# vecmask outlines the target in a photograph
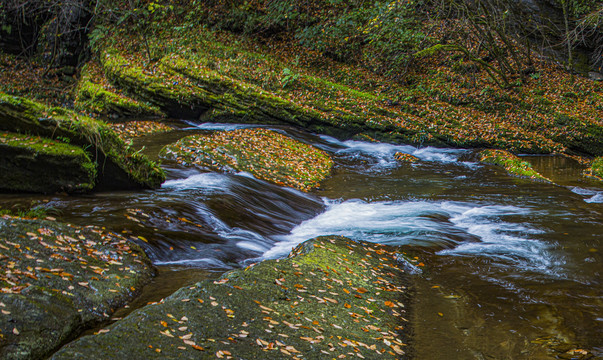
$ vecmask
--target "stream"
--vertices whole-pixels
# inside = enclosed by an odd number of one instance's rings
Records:
[[[417,300],[412,309],[415,326],[413,347],[416,359],[550,359],[552,348],[560,353],[578,347],[589,350],[596,356],[603,356],[603,288],[601,283],[603,230],[603,186],[581,176],[582,166],[569,158],[550,156],[525,156],[539,172],[559,184],[553,185],[509,177],[503,169],[477,163],[477,151],[338,140],[311,134],[289,127],[270,126],[275,130],[325,150],[333,156],[336,164],[332,176],[321,185],[321,189],[308,193],[269,184],[244,173],[213,173],[165,162],[168,179],[159,190],[136,192],[108,192],[82,196],[0,195],[0,206],[7,207],[35,202],[51,209],[59,220],[84,225],[96,224],[131,237],[142,246],[160,271],[155,283],[148,287],[145,301],[155,301],[190,282],[265,259],[285,257],[296,244],[319,235],[342,235],[355,239],[397,246],[410,256],[417,256],[422,266],[414,266]],[[162,147],[186,135],[210,131],[235,129],[249,125],[177,123],[181,129],[165,134],[151,135],[135,142],[153,159]],[[413,164],[400,164],[393,158],[396,152],[412,154],[421,160]]]

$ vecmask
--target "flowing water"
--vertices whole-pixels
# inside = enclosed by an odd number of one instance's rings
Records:
[[[341,141],[323,136],[317,136],[287,127],[271,127],[302,141],[313,144],[331,153],[336,163],[333,174],[320,189],[309,194],[268,184],[245,173],[221,174],[165,163],[170,178],[160,189],[151,191],[102,193],[83,196],[30,196],[2,195],[0,202],[4,207],[35,201],[55,210],[61,220],[82,224],[98,224],[130,236],[143,247],[164,276],[172,271],[190,268],[196,274],[203,270],[220,272],[264,259],[286,256],[293,246],[314,236],[335,234],[361,240],[398,246],[410,256],[416,256],[426,266],[413,266],[417,302],[413,306],[416,359],[545,359],[579,346],[603,357],[603,288],[601,284],[603,228],[603,187],[580,176],[582,167],[571,159],[546,156],[532,156],[527,159],[558,186],[509,177],[502,169],[479,164],[473,150],[388,145],[356,141]],[[138,142],[152,158],[162,146],[188,134],[238,128],[246,125],[203,124],[185,123],[179,131],[148,137]],[[413,164],[400,164],[393,158],[396,152],[412,154],[420,160]],[[191,282],[193,276],[174,276]]]

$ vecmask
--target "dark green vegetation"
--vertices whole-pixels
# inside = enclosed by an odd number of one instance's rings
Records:
[[[22,157],[29,153],[30,158],[36,157],[36,163],[39,167],[30,162],[31,171],[23,174],[51,175],[55,172],[42,172],[56,161],[56,157],[47,156],[67,149],[76,151],[72,154],[80,154],[79,162],[81,168],[86,170],[87,177],[82,178],[82,171],[63,174],[74,184],[61,186],[62,190],[90,190],[94,179],[94,186],[101,188],[156,188],[163,182],[165,175],[158,165],[150,161],[143,155],[125,146],[124,142],[104,123],[61,108],[50,108],[38,103],[21,98],[0,93],[0,130],[15,133],[33,134],[50,139],[60,140],[69,144],[59,146],[56,142],[52,142],[54,150],[50,151],[38,142],[27,143],[25,138],[19,147],[14,146],[17,140],[12,141],[11,152],[4,152],[9,159],[13,151]],[[51,192],[57,189],[50,181],[47,188],[41,184],[29,183],[30,178],[14,178],[11,183],[5,182],[4,190]],[[89,159],[93,159],[95,167],[90,168]]]
[[[281,185],[294,187],[306,191],[313,189],[329,175],[333,162],[327,153],[312,146],[305,144],[273,131],[264,129],[243,129],[234,131],[218,132],[208,135],[196,135],[183,138],[176,143],[166,147],[161,151],[161,156],[166,159],[175,160],[179,163],[189,165],[193,164],[215,170],[227,170],[246,171],[261,179]]]
[[[162,359],[237,358],[248,359],[316,359],[350,357],[397,359],[405,358],[407,337],[406,322],[409,293],[404,282],[405,274],[400,268],[394,248],[336,237],[321,237],[299,245],[287,259],[264,261],[248,268],[228,272],[218,281],[204,281],[178,291],[160,303],[144,307],[97,335],[84,337],[70,344],[54,355],[51,359],[157,358]]]
[[[126,239],[94,227],[77,227],[52,221],[18,218],[5,215],[0,218],[0,300],[0,356],[4,359],[37,359],[49,354],[63,343],[71,339],[85,328],[107,319],[113,311],[134,297],[154,273],[149,261],[140,248]]]
[[[532,179],[552,183],[551,180],[544,177],[533,169],[529,162],[523,161],[515,155],[509,152],[501,150],[485,150],[480,153],[480,161],[487,164],[491,164],[503,167],[510,175],[519,177]]]

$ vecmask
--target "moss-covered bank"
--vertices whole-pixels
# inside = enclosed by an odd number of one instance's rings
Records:
[[[140,56],[140,39],[124,34],[110,42],[99,56],[108,81],[132,97],[155,105],[173,116],[218,122],[275,123],[292,124],[316,132],[347,138],[362,134],[390,142],[478,148],[498,148],[520,153],[579,153],[600,156],[603,150],[599,86],[577,79],[574,86],[568,84],[557,70],[549,77],[550,67],[538,74],[547,83],[529,80],[523,87],[512,90],[493,89],[483,70],[477,78],[471,74],[458,74],[448,67],[455,62],[437,58],[424,60],[426,68],[407,76],[403,82],[396,82],[352,65],[332,61],[318,53],[302,54],[280,42],[261,43],[239,35],[213,31],[188,23],[186,29],[173,32],[168,27],[150,41],[156,59],[149,61]]]
[[[483,163],[495,165],[503,167],[510,175],[518,177],[531,179],[544,182],[553,183],[550,179],[546,178],[532,168],[531,164],[526,161],[522,161],[519,157],[507,151],[501,150],[485,150],[480,153],[480,161]]]
[[[333,162],[326,152],[273,131],[265,129],[241,129],[232,131],[215,132],[210,135],[195,135],[183,138],[174,144],[165,147],[160,154],[164,158],[174,160],[184,164],[195,164],[214,170],[222,170],[227,169],[248,172],[259,178],[281,185],[289,186],[306,191],[316,187],[330,174]]]
[[[585,170],[585,175],[591,177],[592,177],[601,181],[603,181],[603,157],[598,157],[594,159],[589,168]]]
[[[107,82],[98,64],[94,62],[91,62],[83,67],[76,91],[74,104],[77,111],[93,113],[105,117],[114,117],[118,118],[129,117],[160,117],[165,116],[158,107],[131,98],[121,93]]]
[[[287,259],[264,261],[248,268],[229,272],[218,281],[205,281],[180,290],[161,302],[138,310],[97,335],[83,337],[60,350],[51,359],[104,359],[108,358],[175,359],[223,358],[246,359],[303,359],[362,358],[405,359],[409,333],[406,310],[409,293],[406,287],[407,276],[399,267],[394,248],[332,236],[313,239],[298,246]]]
[[[138,246],[119,236],[94,227],[78,227],[53,221],[17,218],[5,215],[0,218],[0,324],[0,357],[4,359],[37,359],[45,357],[64,342],[74,337],[86,327],[107,319],[113,311],[135,296],[153,274],[151,263]]]
[[[41,104],[22,98],[0,93],[0,130],[12,132],[39,136],[51,139],[59,140],[84,149],[95,163],[97,168],[97,175],[95,186],[101,188],[122,189],[145,188],[156,188],[164,181],[165,175],[158,165],[152,162],[142,154],[138,153],[127,147],[121,139],[104,123],[62,108],[49,108]],[[27,183],[28,179],[24,178],[22,182]]]
[[[57,192],[63,191],[70,192],[89,191],[94,187],[96,175],[96,165],[91,161],[89,156],[82,148],[66,144],[62,142],[46,139],[40,137],[0,132],[0,171],[1,175],[0,190],[10,191]]]

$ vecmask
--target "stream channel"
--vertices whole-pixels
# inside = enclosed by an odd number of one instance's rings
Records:
[[[110,192],[79,196],[46,196],[0,195],[0,205],[7,207],[34,201],[53,209],[58,220],[84,225],[96,224],[130,236],[143,247],[159,270],[158,276],[133,307],[161,299],[180,287],[201,279],[216,277],[225,271],[267,258],[285,257],[295,244],[320,235],[342,235],[355,239],[400,246],[400,250],[417,257],[425,265],[414,267],[416,302],[412,308],[414,323],[414,354],[417,359],[534,359],[555,358],[552,346],[558,353],[581,347],[598,357],[603,356],[603,288],[601,284],[603,229],[603,186],[581,176],[583,167],[571,159],[551,156],[526,156],[540,173],[556,182],[558,186],[508,176],[503,169],[477,163],[477,151],[338,140],[328,137],[309,134],[292,127],[269,127],[325,150],[333,156],[336,164],[331,177],[321,184],[321,189],[308,193],[269,184],[244,173],[214,173],[163,162],[169,178],[160,189],[137,192]],[[156,158],[161,147],[189,134],[239,128],[249,125],[177,123],[181,128],[170,133],[148,136],[134,142],[152,158]],[[421,160],[413,164],[400,164],[393,158],[396,152],[410,153]]]

